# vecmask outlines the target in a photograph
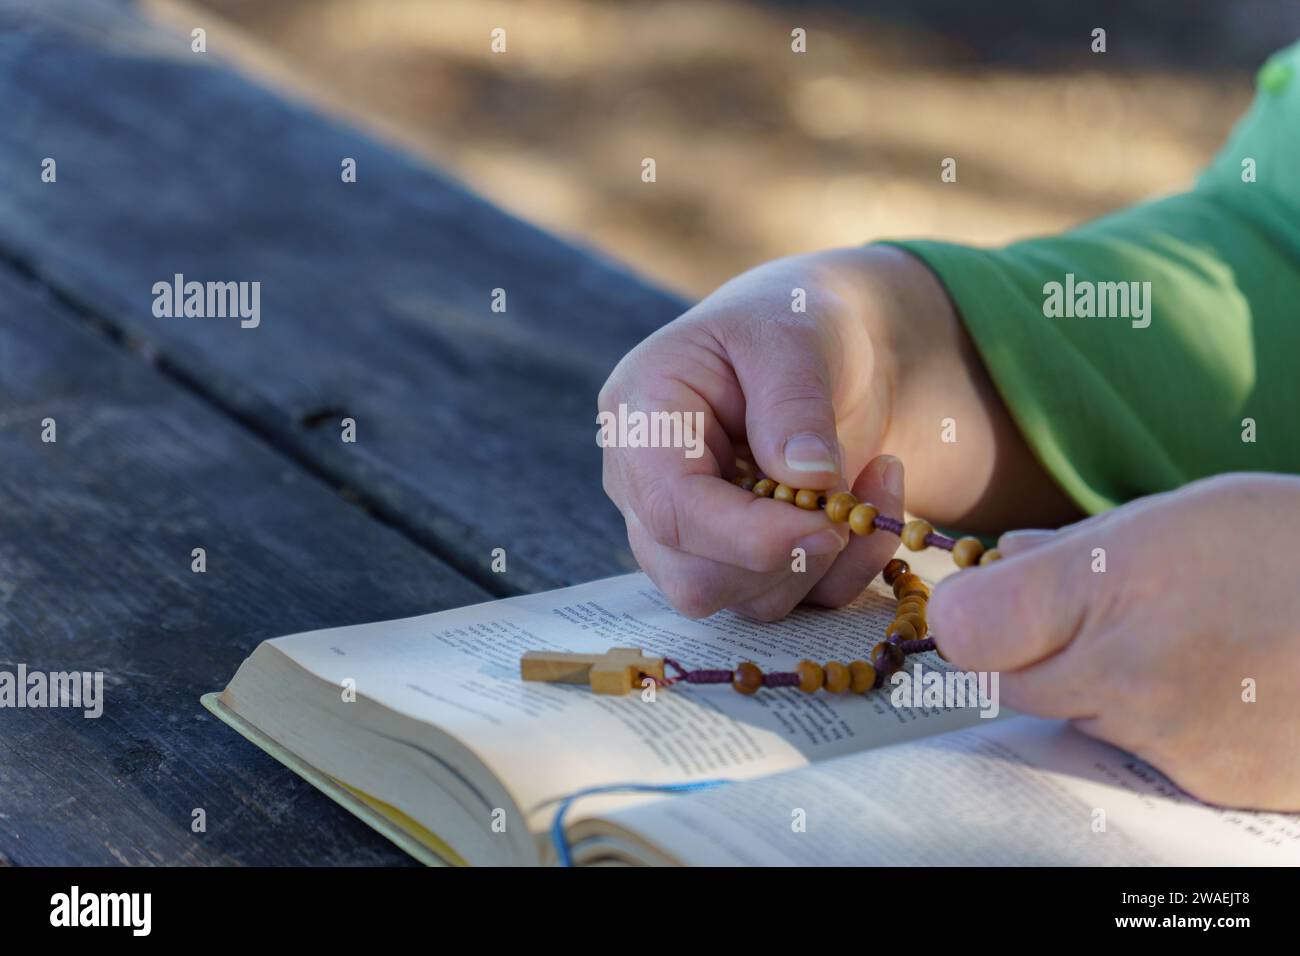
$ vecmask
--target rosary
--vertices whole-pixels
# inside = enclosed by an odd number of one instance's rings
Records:
[[[638,648],[615,648],[603,655],[527,652],[520,661],[523,680],[588,683],[596,693],[623,695],[649,677],[660,687],[682,682],[693,684],[730,684],[738,693],[752,695],[761,687],[798,687],[802,692],[865,693],[882,686],[889,676],[903,667],[906,655],[937,649],[934,639],[927,637],[926,609],[931,590],[904,560],[893,558],[884,567],[882,577],[898,601],[895,619],[872,649],[868,660],[817,662],[803,659],[794,671],[763,672],[754,662],[742,662],[733,669],[686,669],[674,659],[647,656]],[[974,536],[953,539],[936,532],[929,522],[917,518],[906,522],[880,514],[877,508],[844,491],[830,494],[814,489],[795,489],[770,479],[743,473],[732,482],[758,496],[785,502],[806,510],[823,510],[831,523],[847,523],[852,533],[865,536],[880,530],[896,535],[910,551],[936,547],[949,551],[959,568],[988,564],[1002,557],[997,549],[986,550]]]

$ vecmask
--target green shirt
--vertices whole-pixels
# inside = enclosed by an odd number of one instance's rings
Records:
[[[996,386],[1033,450],[1058,483],[1085,510],[1094,512],[1207,475],[1234,470],[1300,472],[1300,47],[1299,43],[1273,56],[1259,72],[1257,98],[1226,144],[1190,191],[1120,211],[1059,236],[1027,240],[999,249],[979,249],[932,241],[896,242],[931,266],[951,295]]]

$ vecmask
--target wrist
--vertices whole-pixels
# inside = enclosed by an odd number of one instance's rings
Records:
[[[1079,512],[1033,455],[993,383],[943,283],[920,259],[894,246],[873,245],[831,253],[837,269],[852,276],[849,291],[842,293],[871,343],[873,378],[880,380],[875,393],[887,411],[876,452],[898,455],[908,466],[908,508],[951,527],[989,533],[1027,524],[1048,527],[1074,520]]]

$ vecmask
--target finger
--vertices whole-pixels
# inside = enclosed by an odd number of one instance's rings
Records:
[[[1048,542],[1058,535],[1083,531],[1095,531],[1113,519],[1119,510],[1112,510],[1090,516],[1059,529],[1017,529],[1005,533],[999,538],[997,548],[1005,558],[1032,549]]]
[[[1030,550],[1051,540],[1056,533],[1052,530],[1038,529],[1020,529],[1005,533],[998,539],[997,548],[1004,558]]]
[[[788,568],[792,548],[801,548],[809,558],[838,554],[847,545],[848,529],[831,525],[820,510],[806,510],[765,498],[760,498],[724,480],[708,475],[691,475],[642,487],[630,498],[632,510],[653,539],[666,547],[755,572],[771,572]]]
[[[1078,653],[1079,645],[1071,643],[1060,651],[1027,668],[998,673],[998,698],[1001,705],[1019,712],[1050,719],[1078,719],[1091,717],[1096,713],[1100,687],[1105,675],[1097,671],[1090,655]]]
[[[1037,546],[1058,535],[1100,531],[1104,526],[1109,526],[1127,512],[1125,508],[1116,508],[1086,517],[1057,529],[1019,529],[1007,532],[1000,537],[997,548],[1005,555],[1009,554],[1008,547],[1016,553]],[[1167,492],[1160,495],[1150,495],[1141,500],[1148,502],[1155,502]]]
[[[688,458],[681,449],[644,447],[605,447],[602,456],[602,486],[605,493],[626,518],[642,488],[659,481],[670,481],[687,474],[699,474],[731,478],[738,474],[730,441],[717,425],[709,422],[707,416],[703,428],[704,437],[698,457]]]
[[[729,357],[746,399],[746,434],[757,463],[767,476],[794,487],[829,488],[842,481],[831,374],[822,352],[822,343],[810,328],[769,323],[763,326],[768,335],[762,340],[738,337],[727,344]]]
[[[761,499],[717,476],[734,471],[734,445],[701,397],[681,382],[659,381],[655,396],[638,395],[626,400],[629,410],[652,416],[660,413],[681,415],[681,422],[703,422],[704,443],[685,447],[651,447],[640,441],[633,447],[618,448],[610,458],[619,475],[606,483],[625,518],[631,512],[654,540],[667,548],[757,572],[775,571],[787,565],[792,547],[802,547],[809,557],[838,553],[847,542],[847,533],[829,526],[820,512],[793,508],[784,503]]]
[[[632,514],[626,520],[629,542],[640,566],[679,612],[691,618],[707,617],[725,608],[755,620],[774,621],[784,617],[803,600],[810,586],[826,572],[834,560],[833,556],[807,559],[804,573],[795,573],[788,567],[774,572],[756,573],[667,548],[653,540]]]
[[[602,398],[598,419],[601,426],[597,439],[603,448],[602,477],[605,492],[624,515],[645,487],[690,475],[733,475],[735,452],[732,440],[705,400],[682,382],[658,380],[653,395],[616,393]]]
[[[986,671],[1009,671],[1031,666],[1066,647],[1082,629],[1099,586],[1095,580],[1109,576],[1090,573],[1091,552],[1077,536],[1062,533],[1047,543],[988,565],[967,569],[938,583],[929,606],[931,632],[945,656],[961,668]]]
[[[601,440],[605,445],[603,480],[606,492],[626,518],[633,513],[654,539],[670,549],[691,551],[690,541],[698,542],[701,557],[729,561],[754,537],[752,523],[740,509],[749,504],[753,496],[717,478],[736,474],[734,445],[700,397],[679,383],[661,383],[661,397],[636,399],[620,404],[620,415],[639,416],[641,422],[681,420],[683,434],[691,438],[690,443],[660,441],[664,430],[652,425],[635,432],[628,426],[626,438],[620,433],[611,446],[606,429],[612,437],[615,426],[602,424]],[[743,530],[720,537],[714,529],[724,520],[736,521]],[[735,563],[761,569],[752,556]],[[721,508],[721,513],[711,517],[705,513],[708,508]],[[772,549],[768,542],[759,551],[767,556]],[[806,519],[801,525],[806,531],[810,526]]]
[[[885,532],[877,532],[866,536],[852,535],[849,545],[838,555],[830,569],[812,589],[806,600],[831,607],[840,607],[856,598],[898,549],[898,538]],[[902,462],[892,455],[881,455],[871,461],[859,476],[852,489],[855,496],[876,506],[881,514],[895,517],[903,515],[904,489],[904,472]]]
[[[638,563],[678,612],[692,618],[706,617],[724,608],[745,604],[780,585],[783,576],[780,572],[758,574],[667,548],[654,540],[631,513],[626,520],[629,543]]]
[[[773,586],[747,601],[727,606],[732,610],[746,617],[763,622],[770,622],[782,619],[806,599],[811,584],[827,571],[835,559],[831,557],[808,558],[806,570],[801,573],[787,573]]]

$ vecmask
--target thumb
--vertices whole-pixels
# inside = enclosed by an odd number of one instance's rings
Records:
[[[807,601],[831,607],[840,607],[854,599],[897,551],[899,544],[898,538],[888,533],[878,532],[864,536],[852,535],[848,544],[808,595]],[[902,462],[892,455],[880,455],[870,462],[854,484],[852,491],[859,501],[873,504],[881,515],[902,518],[904,511],[904,474]]]
[[[998,540],[997,549],[1004,558],[1010,557],[1027,551],[1051,541],[1056,532],[1051,530],[1039,529],[1017,529],[1003,534]]]
[[[1031,547],[1015,548],[999,562],[970,568],[939,582],[929,605],[930,630],[944,656],[963,669],[986,671],[1012,671],[1033,665],[1065,648],[1082,629],[1094,597],[1097,577],[1090,571],[1091,551],[1070,534],[1057,534]]]
[[[770,336],[747,344],[741,353],[729,356],[746,401],[746,434],[756,462],[765,475],[793,487],[827,489],[841,483],[841,465],[830,373],[818,343],[810,332],[791,328],[778,337]]]

